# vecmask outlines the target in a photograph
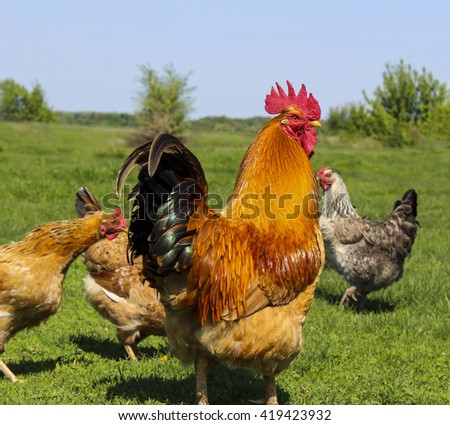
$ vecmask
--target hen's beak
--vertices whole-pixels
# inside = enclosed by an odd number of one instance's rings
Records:
[[[310,121],[309,125],[310,124],[313,127],[321,127],[321,123],[318,121]]]

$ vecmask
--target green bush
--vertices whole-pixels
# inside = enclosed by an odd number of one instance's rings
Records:
[[[382,142],[385,146],[402,146],[415,145],[421,143],[426,139],[450,139],[447,123],[450,115],[449,98],[449,93],[445,84],[441,83],[423,68],[421,73],[401,60],[399,64],[395,65],[387,64],[383,77],[383,84],[376,89],[372,99],[363,91],[367,105],[351,103],[344,106],[331,109],[327,123],[327,127],[332,134],[342,133],[353,134],[371,137]]]
[[[435,140],[444,141],[450,141],[450,102],[445,103],[447,104],[439,105],[429,111],[427,120],[420,123],[419,127],[422,132]]]
[[[183,76],[177,73],[171,64],[164,68],[164,72],[162,76],[150,67],[145,65],[140,67],[142,75],[140,80],[142,89],[138,99],[140,108],[138,113],[138,117],[147,133],[155,135],[161,132],[167,132],[177,134],[181,134],[188,115],[192,110],[192,100],[189,94],[196,88],[192,87],[188,87],[188,81],[189,75]]]
[[[47,122],[54,121],[54,114],[46,103],[44,93],[42,88],[37,82],[30,92],[23,86],[10,79],[6,79],[0,82],[0,119],[7,121],[34,121]]]

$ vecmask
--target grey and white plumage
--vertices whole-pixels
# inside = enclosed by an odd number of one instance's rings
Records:
[[[368,293],[387,287],[402,278],[405,259],[409,256],[416,236],[418,224],[416,219],[417,213],[417,194],[414,189],[407,190],[401,199],[394,203],[393,209],[383,221],[372,221],[361,217],[351,203],[349,194],[342,177],[335,171],[327,167],[319,171],[318,178],[324,192],[321,215],[319,221],[325,245],[327,263],[347,280],[351,285],[344,294],[341,300],[341,305],[346,304],[352,299],[358,302],[360,310]]]

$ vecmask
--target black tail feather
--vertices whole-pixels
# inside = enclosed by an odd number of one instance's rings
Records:
[[[140,167],[138,182],[128,198],[134,199],[133,209],[129,229],[129,245],[132,257],[142,255],[146,256],[146,264],[150,272],[150,277],[157,275],[164,275],[172,271],[182,271],[190,267],[191,243],[194,232],[188,231],[186,225],[191,215],[198,206],[198,201],[206,198],[208,188],[203,170],[197,158],[178,139],[168,134],[161,134],[155,138],[153,142],[147,143],[134,151],[125,161],[119,173],[116,190],[120,193],[126,177],[134,166]]]
[[[116,192],[119,197],[122,191],[125,180],[128,175],[135,166],[141,166],[147,162],[149,151],[152,143],[151,141],[141,146],[136,149],[127,157],[119,171],[117,180],[116,185]]]
[[[189,177],[195,181],[203,190],[202,191],[207,193],[207,184],[203,169],[197,157],[176,138],[169,134],[164,133],[157,136],[154,140],[150,149],[148,165],[148,173],[152,178],[160,166],[166,170],[172,170],[173,172],[186,178]],[[171,164],[168,168],[165,162]]]

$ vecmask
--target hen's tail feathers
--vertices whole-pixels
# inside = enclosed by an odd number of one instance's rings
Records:
[[[76,196],[75,204],[76,210],[79,216],[79,217],[83,217],[87,214],[92,213],[97,211],[101,211],[101,207],[98,201],[95,197],[89,190],[87,187],[82,187],[77,191]]]
[[[407,249],[408,255],[410,252],[413,244],[417,233],[417,228],[420,224],[417,220],[417,208],[418,204],[417,199],[417,192],[413,189],[409,189],[411,190],[406,191],[402,198],[402,199],[395,201],[393,208],[393,214],[398,214],[401,218],[401,224],[402,230],[406,233],[410,240],[410,244]]]
[[[417,216],[417,194],[414,189],[410,189],[406,191],[401,200],[396,200],[393,207],[393,211],[397,210],[401,206],[406,205],[411,208],[404,208],[405,214],[405,219],[411,223],[415,225],[417,222],[416,218]]]
[[[152,141],[136,149],[125,161],[119,173],[117,183],[117,192],[121,193],[126,177],[135,166],[140,167],[138,182],[127,198],[134,200],[129,230],[129,248],[133,257],[144,255],[146,262],[144,269],[149,280],[156,275],[165,275],[173,271],[180,272],[190,267],[191,253],[191,243],[194,232],[188,231],[187,223],[194,212],[205,199],[208,189],[203,170],[197,158],[176,138],[168,134],[160,134]]]

